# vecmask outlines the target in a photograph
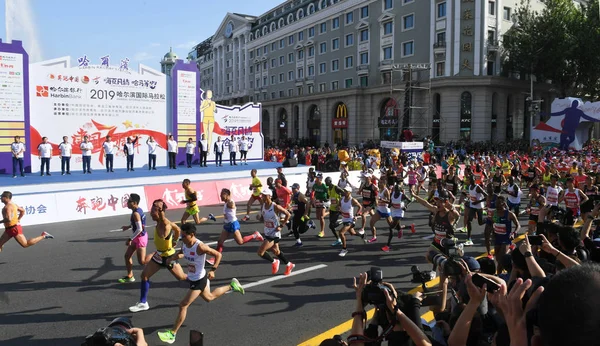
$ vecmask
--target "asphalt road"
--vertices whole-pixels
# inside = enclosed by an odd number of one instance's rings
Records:
[[[125,274],[124,260],[125,242],[130,233],[108,232],[127,224],[129,218],[125,216],[67,223],[25,227],[24,232],[28,238],[47,230],[57,238],[43,241],[32,248],[23,249],[12,239],[0,254],[0,344],[4,346],[21,345],[80,345],[86,336],[120,316],[131,317],[135,326],[143,328],[149,345],[161,345],[156,332],[171,327],[177,314],[179,302],[187,292],[188,283],[176,281],[165,269],[153,276],[149,297],[150,310],[134,314],[127,310],[139,300],[139,276],[142,268],[134,261],[135,283],[121,284],[116,281]],[[232,277],[238,278],[243,285],[250,285],[245,295],[228,294],[210,303],[198,300],[191,306],[175,345],[187,345],[189,329],[201,330],[205,335],[205,345],[296,345],[349,319],[354,307],[354,293],[351,287],[353,276],[374,266],[382,267],[385,280],[406,291],[416,286],[410,282],[410,267],[415,264],[430,271],[431,266],[425,262],[424,254],[430,241],[422,238],[431,234],[425,209],[415,203],[408,208],[407,221],[416,223],[418,233],[393,240],[391,253],[383,253],[380,249],[387,238],[383,220],[378,223],[382,232],[378,242],[364,245],[357,237],[348,242],[348,255],[344,258],[338,257],[339,247],[334,249],[330,245],[334,239],[327,230],[325,238],[318,239],[314,229],[303,236],[304,248],[293,249],[294,238],[283,238],[281,246],[287,257],[296,264],[297,275],[283,277],[283,265],[278,276],[271,275],[271,266],[256,254],[259,243],[253,242],[240,246],[232,242],[226,244],[223,260],[211,287],[227,284]],[[222,219],[199,226],[201,240],[207,242],[216,241],[220,233]],[[466,250],[468,254],[478,255],[482,253],[482,227],[476,226],[473,239],[477,245]],[[242,233],[263,229],[253,217],[250,222],[242,223]],[[203,214],[223,212],[221,206],[202,208]],[[171,220],[179,220],[182,211],[172,210],[166,214]],[[155,246],[150,242],[148,249],[153,252]],[[464,240],[465,234],[460,232],[458,237]]]

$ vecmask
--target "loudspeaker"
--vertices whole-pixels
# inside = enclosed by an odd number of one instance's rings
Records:
[[[291,159],[288,158],[283,162],[283,166],[286,167],[295,167],[299,164],[298,163],[297,159]]]

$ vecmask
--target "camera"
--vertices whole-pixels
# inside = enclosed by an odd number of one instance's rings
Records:
[[[87,336],[85,341],[81,346],[112,346],[117,343],[127,346],[136,346],[136,339],[126,331],[132,329],[133,325],[130,319],[125,317],[116,318],[106,327],[98,329],[94,334]]]
[[[414,265],[411,268],[412,277],[411,281],[412,283],[416,283],[423,284],[436,278],[436,271],[420,271],[418,266]]]
[[[386,305],[386,299],[384,291],[388,291],[391,296],[393,296],[393,292],[386,286],[382,284],[383,274],[381,268],[377,267],[371,267],[370,272],[367,273],[367,279],[371,281],[365,286],[361,294],[361,298],[363,303],[370,304],[375,306],[380,309],[384,308]]]

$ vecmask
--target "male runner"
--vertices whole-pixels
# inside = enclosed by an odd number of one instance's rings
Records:
[[[253,240],[262,241],[264,240],[261,234],[257,231],[250,235],[242,237],[240,230],[240,226],[236,214],[236,205],[231,196],[230,190],[226,189],[222,189],[220,195],[221,199],[224,203],[223,213],[224,217],[224,221],[223,230],[218,241],[217,248],[218,253],[222,253],[224,242],[232,236],[238,245],[242,245]],[[212,265],[213,263],[212,258],[207,262]]]
[[[159,340],[172,345],[176,339],[176,335],[186,318],[188,308],[198,297],[202,297],[207,303],[218,298],[231,290],[245,295],[245,290],[236,278],[232,279],[229,285],[220,287],[211,292],[210,287],[210,280],[214,279],[216,271],[223,255],[196,238],[196,227],[192,224],[182,225],[183,237],[182,239],[184,244],[179,252],[167,260],[169,263],[175,260],[185,258],[188,262],[188,272],[187,277],[190,287],[186,295],[179,305],[179,312],[173,328],[164,332],[158,332]],[[204,268],[204,264],[207,254],[215,257],[216,259],[214,264],[208,272]]]
[[[317,236],[320,238],[324,237],[324,229],[325,223],[326,205],[329,199],[328,192],[328,188],[323,181],[323,177],[322,173],[318,173],[316,177],[315,184],[313,185],[314,197],[314,203],[316,211],[316,217],[319,221],[320,231]]]
[[[539,217],[542,206],[543,208],[546,204],[546,200],[544,196],[540,195],[540,187],[536,184],[534,184],[529,187],[530,192],[528,208],[529,213],[528,228],[527,235],[534,235],[536,232]]]
[[[185,280],[186,276],[181,267],[176,261],[168,262],[169,257],[176,253],[175,246],[180,235],[180,229],[177,225],[166,218],[165,213],[167,209],[166,203],[163,200],[159,199],[153,202],[150,214],[152,218],[156,223],[153,240],[157,250],[151,257],[151,259],[147,262],[141,275],[141,280],[140,301],[135,305],[128,308],[132,312],[136,312],[148,310],[149,306],[147,299],[150,283],[149,279],[162,268],[167,268],[174,277],[179,280]]]
[[[242,220],[246,222],[250,220],[250,215],[251,207],[256,200],[262,207],[261,191],[262,193],[262,184],[260,180],[257,176],[257,170],[252,168],[251,173],[252,180],[249,188],[252,192],[252,196],[250,198],[247,203],[247,213]]]
[[[400,225],[401,221],[404,217],[405,207],[404,201],[408,202],[412,201],[406,197],[401,188],[397,183],[393,188],[392,192],[390,192],[390,201],[392,222],[389,228],[388,240],[386,245],[380,249],[384,252],[389,252],[391,248],[391,241],[393,237],[393,233],[394,229],[398,229],[398,239],[402,238],[403,234],[403,229],[410,228],[413,234],[416,232],[414,223],[410,225]]]
[[[484,224],[483,213],[484,202],[486,201],[487,194],[480,185],[476,184],[473,176],[469,176],[470,184],[468,190],[470,199],[470,203],[468,211],[467,225],[467,240],[464,244],[464,246],[470,246],[474,245],[471,238],[472,228],[472,222],[475,217],[477,217],[478,223],[480,226]],[[495,192],[495,186],[494,189]]]
[[[377,179],[370,174],[365,175],[365,180],[363,184],[359,189],[358,194],[362,195],[362,206],[360,214],[362,222],[362,226],[360,230],[360,233],[364,232],[366,221],[366,215],[368,214],[372,216],[374,213],[376,202],[376,197],[378,192],[376,186],[373,182]]]
[[[279,247],[279,243],[281,235],[282,224],[286,224],[290,217],[289,211],[274,203],[271,198],[271,194],[267,191],[261,192],[262,200],[261,214],[264,221],[264,242],[257,251],[258,256],[266,260],[272,264],[272,274],[274,275],[279,271],[280,261],[287,265],[284,275],[290,275],[295,266],[293,263],[288,261]],[[270,253],[266,252],[269,250],[278,258],[274,260]],[[285,215],[283,221],[279,220],[281,214]]]
[[[335,242],[330,245],[335,246],[343,244],[342,243],[340,238],[335,228],[342,224],[339,218],[340,214],[339,209],[339,204],[341,199],[345,193],[343,189],[333,184],[331,177],[327,177],[325,180],[325,183],[328,188],[328,192],[330,205],[329,210],[329,227],[332,232],[336,238]],[[350,186],[352,189],[351,185],[347,184],[346,186]]]
[[[188,218],[192,216],[196,224],[200,224],[207,221],[209,219],[216,222],[216,219],[212,213],[207,217],[200,218],[199,214],[200,210],[196,203],[197,199],[197,195],[196,191],[191,188],[191,181],[188,179],[183,179],[182,186],[184,190],[186,200],[183,200],[179,203],[188,205],[187,206],[181,220],[181,225],[185,224]]]
[[[493,214],[492,218],[493,222],[493,229],[495,237],[494,244],[494,250],[498,265],[498,272],[501,273],[503,269],[501,265],[502,261],[500,260],[508,251],[509,245],[511,245],[515,235],[517,234],[521,226],[515,214],[509,210],[504,196],[498,196],[496,200],[496,209]]]
[[[4,244],[13,237],[23,248],[26,248],[32,246],[44,239],[51,239],[55,238],[51,234],[44,232],[39,236],[34,238],[28,239],[23,235],[21,226],[19,223],[21,219],[25,214],[25,210],[21,207],[12,202],[12,193],[8,191],[4,191],[0,196],[1,202],[5,205],[2,210],[2,223],[4,224],[5,230],[0,239],[0,253]]]
[[[342,218],[343,225],[339,232],[342,244],[342,249],[338,255],[341,257],[345,257],[348,252],[345,233],[348,232],[352,235],[360,236],[366,244],[365,231],[355,231],[355,225],[356,217],[354,211],[355,205],[358,209],[356,215],[361,215],[363,207],[361,205],[356,199],[352,197],[352,186],[346,186],[344,196],[340,201],[340,211]]]
[[[133,234],[126,242],[127,249],[125,253],[125,260],[127,275],[117,280],[121,283],[132,282],[136,281],[133,274],[133,264],[132,257],[135,251],[137,255],[138,263],[143,266],[147,263],[146,256],[146,249],[148,241],[148,236],[145,228],[146,226],[146,217],[143,211],[139,206],[141,198],[138,194],[132,193],[127,202],[127,207],[133,211],[130,217],[130,225],[124,226],[121,228],[123,232],[132,228]]]
[[[303,246],[302,242],[300,238],[300,234],[304,234],[309,228],[308,223],[309,218],[307,214],[309,201],[306,197],[300,190],[300,186],[297,182],[292,185],[292,197],[291,208],[293,215],[291,219],[292,229],[291,233],[292,233],[296,240],[296,243],[292,246],[297,247],[301,247]]]

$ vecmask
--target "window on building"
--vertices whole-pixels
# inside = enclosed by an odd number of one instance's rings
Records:
[[[314,76],[314,65],[310,65],[309,67],[308,65],[308,76]]]
[[[308,84],[307,86],[307,90],[308,94],[310,94],[314,93],[314,85],[312,84]]]
[[[294,62],[294,53],[289,53],[288,56],[288,63],[290,63]]]
[[[320,63],[319,68],[319,74],[323,74],[326,73],[326,63]]]
[[[404,42],[402,46],[402,51],[403,57],[410,56],[414,55],[414,41],[407,41],[409,42]]]
[[[256,72],[259,73],[260,71],[260,67],[261,65],[260,64],[256,64]]]
[[[228,60],[230,59],[226,60],[226,67],[230,67],[230,60]]]
[[[320,42],[320,54],[323,54],[327,52],[327,47],[326,42],[322,42],[321,44]]]
[[[353,22],[353,12],[350,12],[346,13],[345,19],[345,23],[346,25],[354,23]]]
[[[260,78],[257,78],[256,81],[256,87],[259,88],[260,88]]]
[[[250,59],[253,59],[254,57],[254,53],[252,50],[250,53]]]
[[[368,52],[364,52],[360,54],[360,64],[363,65],[369,64],[369,56]]]
[[[272,75],[271,78],[271,85],[274,85],[276,81],[275,80],[275,75]]]
[[[353,66],[353,56],[349,56],[345,57],[345,68],[352,68]]]
[[[331,90],[338,90],[339,86],[339,82],[337,81],[332,81],[331,84]]]
[[[285,39],[280,39],[279,44],[279,48],[281,49],[285,47]]]
[[[250,89],[254,89],[254,81],[250,81]]]
[[[436,35],[436,42],[438,45],[442,45],[445,44],[446,38],[446,32],[444,31],[442,32],[438,32]]]
[[[487,36],[488,44],[493,44],[495,40],[496,36],[496,34],[495,30],[488,30]]]
[[[290,97],[294,96],[293,93],[293,89],[288,89],[288,97]]]
[[[337,60],[332,60],[331,65],[331,71],[334,72],[338,71],[339,69],[339,59],[335,59]]]
[[[298,60],[304,59],[304,50],[302,49],[303,50],[299,50],[298,53]]]
[[[279,66],[283,66],[285,62],[285,60],[284,56],[280,56],[279,59]]]
[[[308,55],[309,57],[313,57],[315,54],[315,50],[314,46],[310,46],[308,50]]]
[[[333,17],[331,24],[332,30],[339,28],[339,17],[335,17],[334,19]]]
[[[268,47],[266,44],[263,48],[264,53],[265,55],[268,54],[268,50],[269,52]]]
[[[314,27],[310,27],[308,30],[308,37],[311,38],[315,36],[315,31]]]
[[[297,77],[300,79],[304,78],[304,71],[302,67],[301,67],[297,69]]]
[[[347,78],[349,79],[345,79],[345,88],[351,88],[353,85],[353,78]]]
[[[414,0],[403,0],[403,4],[408,4],[414,2]]]
[[[488,14],[492,16],[495,16],[496,10],[496,5],[495,1],[488,1]]]
[[[383,59],[385,60],[389,60],[393,59],[393,50],[391,46],[388,46],[383,48]]]
[[[303,86],[298,86],[297,88],[297,92],[298,96],[304,95],[303,94]]]
[[[509,7],[504,7],[503,10],[503,19],[507,21],[511,21],[511,8]]]
[[[338,50],[339,48],[339,38],[336,38],[332,40],[332,50]]]
[[[265,75],[265,77],[263,77],[263,86],[267,86],[268,84],[268,79]]]
[[[353,34],[347,34],[345,37],[345,47],[348,47],[353,45]]]
[[[263,64],[263,71],[268,69],[268,64],[266,60]]]
[[[294,35],[290,35],[288,38],[288,45],[291,45],[289,46],[293,45],[294,41]]]
[[[276,65],[276,59],[271,59],[271,68],[274,68]]]
[[[445,62],[438,62],[436,65],[436,77],[441,77],[445,75]]]
[[[368,76],[361,76],[360,79],[360,86],[363,87],[368,87]]]
[[[327,24],[328,23],[324,22],[320,24],[320,34],[326,33],[327,29]]]
[[[261,48],[257,48],[256,51],[256,55],[258,58],[261,54]]]
[[[283,90],[279,91],[279,97],[285,97],[285,94]]]
[[[325,92],[326,90],[326,84],[324,83],[320,83],[319,86],[319,92]]]
[[[384,10],[388,10],[393,8],[393,0],[383,0],[383,4]]]
[[[414,14],[410,14],[403,17],[403,30],[409,30],[414,28]]]
[[[493,61],[488,61],[487,64],[487,75],[490,76],[494,76],[495,74],[495,62]]]
[[[368,29],[364,29],[360,31],[360,40],[361,42],[368,41],[369,39],[369,31]]]
[[[303,41],[304,39],[304,31],[300,31],[298,34],[298,41]]]
[[[280,73],[279,76],[279,82],[282,83],[285,81],[284,78],[284,73]]]
[[[471,134],[471,124],[472,102],[472,97],[470,92],[463,92],[461,95],[461,99],[460,128],[460,137],[466,140],[470,140]]]
[[[393,23],[392,21],[388,21],[383,24],[384,31],[384,35],[391,35],[393,32]]]
[[[288,74],[288,81],[293,81],[294,79],[294,71],[289,71]]]
[[[276,94],[277,93],[273,92],[271,94],[271,99],[275,99],[276,98]]]
[[[437,18],[441,18],[446,17],[446,2],[442,2],[437,4]]]
[[[272,43],[271,44],[271,50],[273,53],[276,49],[276,43],[274,42]]]
[[[363,19],[368,17],[369,15],[369,7],[367,6],[365,6],[360,9],[360,18]]]

